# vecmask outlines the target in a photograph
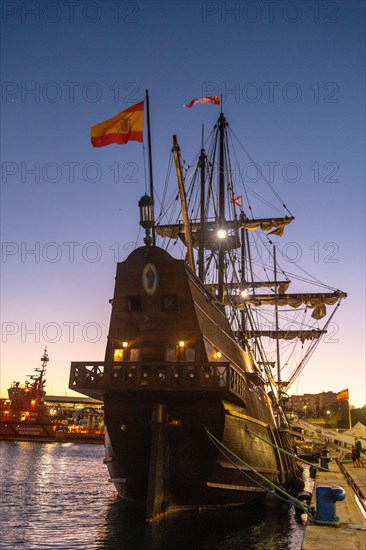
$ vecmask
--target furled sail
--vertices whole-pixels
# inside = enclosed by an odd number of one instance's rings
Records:
[[[346,297],[346,293],[340,291],[336,291],[332,293],[318,293],[280,294],[275,295],[273,294],[260,294],[243,296],[236,296],[228,298],[227,299],[228,304],[233,305],[239,309],[244,309],[246,305],[255,306],[261,306],[265,305],[272,306],[290,306],[294,308],[299,308],[302,304],[313,309],[312,317],[315,319],[322,319],[326,314],[326,305],[334,305],[339,300]]]
[[[298,338],[303,342],[307,340],[311,340],[318,339],[328,331],[324,330],[319,330],[311,329],[309,330],[246,330],[245,335],[249,338],[268,337],[274,339],[292,340]]]
[[[275,287],[277,284],[279,294],[285,293],[290,285],[290,281],[286,280],[287,281],[259,281],[230,283],[226,283],[225,286],[226,289],[246,290],[252,288],[268,287],[269,288]],[[217,284],[210,284],[209,286],[211,290],[217,288]]]
[[[290,222],[294,220],[294,217],[281,217],[279,218],[268,218],[250,219],[246,218],[235,220],[227,220],[221,223],[219,228],[218,222],[207,221],[205,224],[205,233],[210,235],[214,231],[219,229],[234,230],[240,229],[255,230],[260,229],[263,231],[271,231],[271,234],[282,236],[285,228]],[[177,224],[162,225],[156,226],[156,233],[162,237],[176,238],[183,233],[183,226],[182,222]],[[200,231],[200,222],[192,222],[190,225],[191,232],[196,233]]]

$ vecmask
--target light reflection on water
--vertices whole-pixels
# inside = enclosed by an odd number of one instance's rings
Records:
[[[297,550],[301,548],[302,528],[293,519],[293,511],[282,508],[266,508],[260,505],[252,505],[248,508],[198,514],[190,513],[169,516],[161,522],[146,525],[143,510],[137,507],[126,506],[116,495],[113,486],[107,481],[108,475],[103,463],[104,450],[102,445],[84,445],[55,443],[49,444],[19,442],[15,443],[0,442],[1,474],[1,517],[0,549],[47,550],[51,548],[69,550],[180,550],[208,549],[233,550]]]

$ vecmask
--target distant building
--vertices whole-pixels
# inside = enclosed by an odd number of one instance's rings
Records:
[[[87,408],[92,408],[99,412],[103,413],[103,402],[98,400],[86,397],[62,396],[58,396],[46,395],[45,400],[46,405],[51,409],[53,409],[58,412],[61,411],[67,416],[72,416],[76,411],[81,410]]]
[[[341,403],[337,399],[337,394],[331,391],[315,394],[291,395],[284,403],[284,408],[288,411],[296,412],[300,417],[312,417],[325,416],[328,410],[332,414],[338,412]]]

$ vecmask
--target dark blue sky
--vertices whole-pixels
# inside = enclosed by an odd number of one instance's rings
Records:
[[[116,2],[3,2],[2,7],[2,93],[1,97],[2,185],[2,395],[12,379],[22,379],[36,364],[46,342],[51,356],[48,393],[66,392],[70,360],[103,359],[113,288],[116,259],[122,261],[135,243],[138,232],[137,202],[146,190],[143,149],[138,143],[94,149],[90,146],[89,127],[142,100],[147,87],[150,93],[154,170],[157,196],[161,196],[171,147],[171,135],[177,133],[185,160],[193,159],[200,144],[202,122],[207,135],[218,114],[218,107],[199,105],[188,111],[180,106],[194,97],[222,94],[224,115],[268,177],[274,174],[274,186],[296,218],[279,244],[297,243],[301,248],[301,265],[320,279],[350,294],[334,321],[339,325],[338,343],[326,344],[314,355],[294,393],[350,389],[351,402],[364,403],[364,280],[365,52],[365,4],[361,2],[233,2]]]

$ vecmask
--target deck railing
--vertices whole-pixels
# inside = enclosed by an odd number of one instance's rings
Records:
[[[71,362],[70,388],[83,393],[88,393],[102,392],[108,389],[148,389],[194,390],[224,390],[233,392],[244,399],[245,395],[245,373],[240,372],[227,362],[203,363],[185,362],[124,362]]]

